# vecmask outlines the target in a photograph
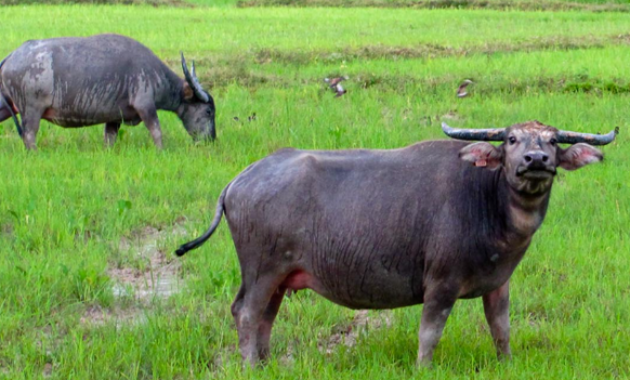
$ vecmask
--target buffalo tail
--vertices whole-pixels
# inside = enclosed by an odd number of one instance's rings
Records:
[[[9,103],[0,90],[0,108],[2,108],[3,103],[8,108],[16,127],[18,133],[21,138],[23,135],[23,130],[18,119],[13,111],[13,108]],[[10,56],[10,55],[6,57],[1,61],[0,62],[0,69],[1,69],[5,62]]]
[[[215,215],[213,220],[209,228],[203,235],[196,239],[186,243],[180,246],[175,252],[177,256],[183,256],[187,251],[195,249],[204,244],[212,235],[216,229],[221,220],[224,210],[224,201],[229,185],[229,183],[221,193],[217,203]]]

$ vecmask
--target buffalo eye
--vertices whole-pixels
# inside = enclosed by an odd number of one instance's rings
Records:
[[[553,137],[550,141],[550,143],[552,146],[556,146],[557,142],[558,141],[554,138]]]
[[[510,145],[514,145],[516,142],[516,138],[514,136],[510,136],[508,139],[508,141]]]
[[[206,112],[208,115],[212,115],[213,113],[213,109],[209,108],[206,110]]]

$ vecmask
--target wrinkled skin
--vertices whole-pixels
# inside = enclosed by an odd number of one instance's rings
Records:
[[[115,142],[121,123],[135,125],[144,122],[158,148],[162,148],[162,134],[156,110],[166,110],[174,112],[181,118],[188,133],[195,139],[215,139],[215,106],[211,95],[207,103],[196,97],[189,82],[180,78],[146,47],[135,40],[120,35],[97,35],[83,38],[59,38],[27,41],[7,57],[0,71],[0,90],[16,113],[21,114],[24,132],[22,137],[27,148],[32,149],[36,147],[35,141],[41,118],[63,127],[80,127],[105,123],[105,144],[110,145]],[[0,121],[8,118],[10,114],[7,106],[0,105]]]
[[[602,160],[602,154],[590,145],[580,143],[563,150],[553,141],[557,130],[534,121],[508,127],[505,141],[498,147],[485,142],[469,144],[459,141],[429,141],[394,150],[305,151],[289,149],[282,150],[250,166],[226,187],[221,195],[213,223],[203,236],[184,245],[177,252],[178,256],[199,246],[210,237],[224,212],[230,228],[241,266],[242,285],[231,308],[239,334],[239,345],[243,359],[254,365],[268,356],[271,329],[285,292],[309,288],[337,304],[356,309],[385,309],[424,303],[420,325],[418,363],[428,365],[456,299],[482,297],[485,314],[499,357],[510,357],[509,334],[509,279],[545,217],[554,176],[558,166],[571,170]]]

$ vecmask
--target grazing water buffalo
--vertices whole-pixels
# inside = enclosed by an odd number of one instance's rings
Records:
[[[311,151],[283,149],[249,166],[224,189],[219,198],[215,216],[209,229],[203,236],[181,246],[176,253],[180,255],[203,244],[213,233],[225,212],[241,266],[242,284],[231,309],[238,331],[241,354],[252,365],[268,356],[272,325],[286,291],[309,288],[338,304],[352,308],[385,309],[424,303],[419,332],[418,364],[429,364],[452,307],[457,299],[482,297],[485,313],[499,357],[509,357],[509,278],[520,261],[545,216],[557,166],[570,171],[603,159],[601,152],[584,142],[600,145],[612,142],[617,131],[602,136],[561,131],[533,120],[503,129],[467,130],[442,127],[448,135],[457,139],[503,141],[498,147],[486,142],[426,141],[401,149],[381,150]],[[560,142],[576,144],[566,149],[559,147]]]
[[[41,118],[64,127],[79,127],[105,123],[105,143],[110,145],[115,142],[121,123],[136,125],[143,121],[150,132],[157,147],[162,148],[162,135],[156,110],[167,110],[175,112],[182,121],[189,134],[195,139],[215,139],[215,106],[212,96],[202,88],[196,76],[194,61],[190,73],[182,53],[181,57],[185,80],[181,79],[146,47],[133,39],[117,35],[106,34],[82,38],[60,38],[27,41],[0,63],[0,122],[18,113],[22,116],[22,126],[13,118],[27,148],[32,149],[36,147],[35,142]]]

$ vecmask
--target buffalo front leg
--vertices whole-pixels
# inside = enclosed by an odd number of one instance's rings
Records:
[[[121,124],[116,122],[105,123],[104,136],[104,143],[106,147],[110,147],[113,146],[116,141]]]
[[[482,296],[483,301],[485,316],[490,328],[491,333],[496,348],[498,359],[511,359],[511,352],[509,342],[509,332],[510,328],[509,315],[509,281],[497,289]]]
[[[435,289],[429,294],[425,294],[424,306],[423,308],[419,333],[419,349],[417,361],[418,366],[430,367],[432,360],[434,351],[441,337],[446,322],[454,304],[457,298],[457,293],[447,290],[439,289]]]
[[[39,130],[40,126],[41,117],[41,113],[30,112],[28,113],[24,113],[22,117],[23,131],[23,141],[25,145],[28,150],[36,150],[36,136]]]
[[[157,112],[154,105],[143,107],[137,107],[135,108],[141,118],[145,124],[151,135],[157,148],[162,150],[162,134],[158,117]]]

